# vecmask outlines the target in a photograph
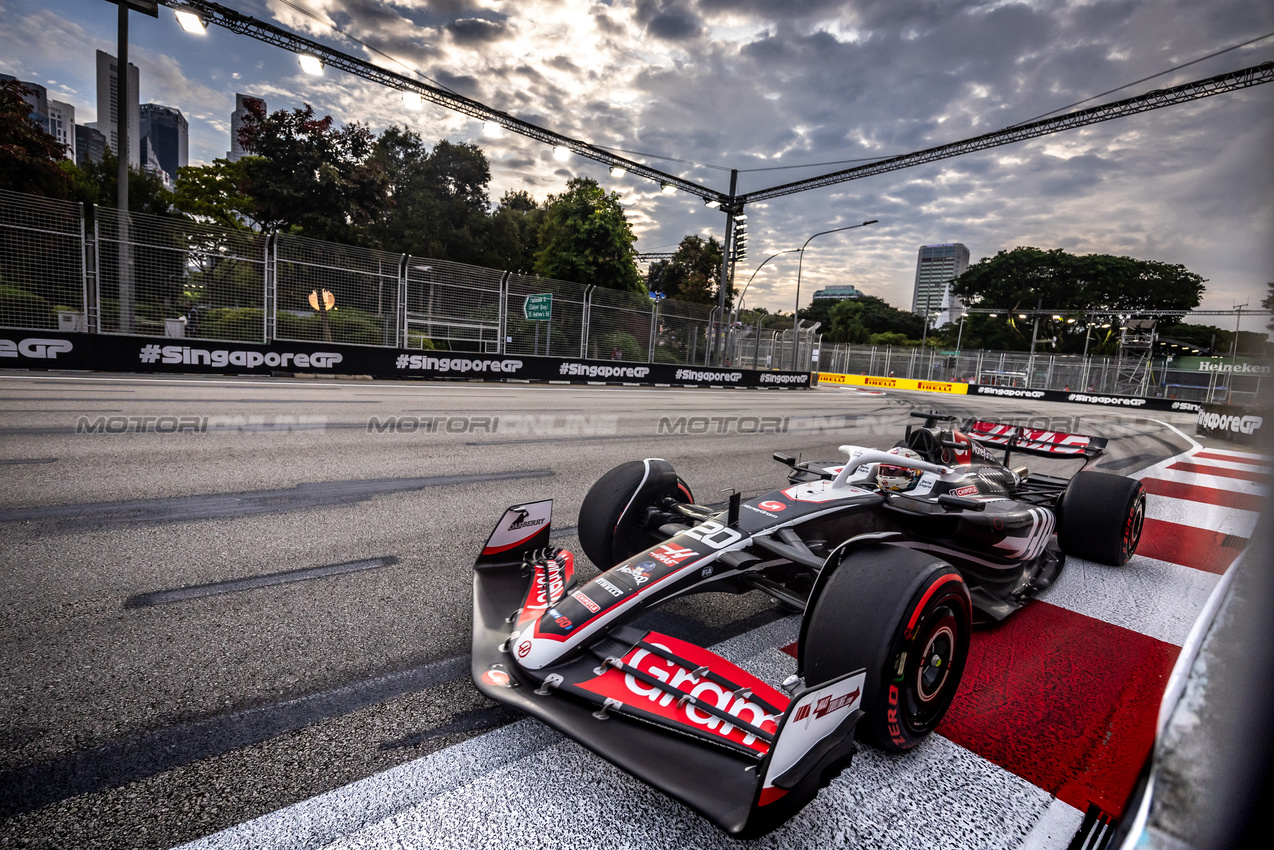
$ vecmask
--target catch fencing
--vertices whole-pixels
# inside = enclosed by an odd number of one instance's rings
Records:
[[[169,217],[159,217],[0,191],[0,327],[177,337],[232,342],[265,343],[280,340],[518,355],[540,355],[633,362],[840,373],[1098,393],[1248,403],[1258,398],[1269,367],[1240,370],[1236,361],[1219,358],[1207,374],[1178,369],[1142,350],[1087,357],[1039,353],[829,344],[812,329],[767,329],[758,315],[753,323],[721,320],[721,312],[710,305],[650,298],[641,294],[281,234],[270,236]]]
[[[133,213],[0,191],[0,327],[144,335],[231,342],[303,341],[515,355],[534,355],[708,366],[720,328],[719,311],[709,305],[668,300],[657,303],[645,295],[283,234],[270,236],[171,217]],[[528,296],[548,307],[543,313],[526,309]]]

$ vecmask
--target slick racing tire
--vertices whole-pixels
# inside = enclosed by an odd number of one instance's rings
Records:
[[[634,498],[647,478],[647,461],[632,461],[620,465],[607,472],[592,486],[582,502],[577,527],[577,534],[584,553],[600,569],[605,570],[654,545],[658,540],[646,530],[642,521],[647,508],[669,497],[681,502],[693,503],[693,494],[683,480],[664,461],[666,483],[644,489],[639,504]]]
[[[1113,474],[1091,471],[1081,471],[1072,478],[1062,498],[1058,511],[1057,535],[1060,548],[1068,555],[1112,566],[1124,565],[1135,553],[1141,535],[1146,506],[1146,492],[1140,481]]]
[[[859,739],[888,752],[905,752],[918,746],[940,723],[955,696],[966,664],[972,623],[972,606],[968,588],[956,568],[931,555],[894,545],[872,544],[848,552],[824,582],[806,612],[800,639],[801,669],[807,687],[815,687],[838,676],[866,668],[861,707],[865,714],[856,727]]]

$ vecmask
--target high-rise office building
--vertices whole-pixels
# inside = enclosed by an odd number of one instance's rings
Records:
[[[937,325],[945,324],[953,313],[957,314],[964,307],[957,298],[949,292],[950,283],[968,269],[970,254],[968,248],[959,242],[921,246],[919,252],[911,312],[921,315],[933,315]]]
[[[253,96],[236,93],[236,107],[231,116],[231,146],[226,157],[231,161],[237,161],[247,154],[239,144],[239,132],[246,114],[245,101],[256,100],[261,102],[263,109],[265,104],[264,100]]]
[[[49,100],[48,132],[66,147],[65,158],[76,161],[76,152],[75,111],[73,106],[65,102]]]
[[[38,83],[20,80],[10,74],[0,74],[0,80],[13,81],[18,82],[31,91],[21,97],[32,107],[30,117],[59,142],[66,146],[65,158],[75,161],[76,155],[76,144],[74,118],[74,107],[64,102],[49,99],[46,88]]]
[[[118,131],[120,111],[117,101],[116,75],[118,71],[116,58],[99,50],[96,52],[97,70],[97,127],[103,134],[109,147],[119,155],[119,135]],[[129,62],[127,82],[127,105],[124,113],[128,122],[127,131],[130,142],[127,154],[130,167],[141,169],[139,89],[139,68]]]
[[[76,156],[75,161],[78,166],[84,167],[93,162],[101,162],[105,156],[106,144],[105,136],[95,126],[85,125],[75,125],[74,129],[76,142]]]
[[[140,107],[139,130],[141,138],[149,140],[149,144],[161,168],[173,181],[177,176],[178,168],[188,165],[188,122],[178,109],[148,102]]]

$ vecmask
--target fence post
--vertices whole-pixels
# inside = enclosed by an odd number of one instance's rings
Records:
[[[657,301],[652,300],[651,314],[651,318],[648,339],[648,364],[654,362],[654,349],[655,347],[659,305]]]
[[[271,233],[267,238],[265,248],[264,267],[263,330],[264,342],[269,343],[275,339],[277,331],[277,233]]]
[[[512,272],[507,269],[503,274],[499,283],[498,310],[498,340],[497,353],[503,356],[506,352],[508,319],[508,303],[509,283]]]
[[[97,205],[90,205],[86,208],[81,204],[82,214],[92,209],[93,229],[91,240],[84,243],[85,253],[84,267],[85,275],[85,299],[86,330],[93,333],[101,333],[100,287],[100,250]],[[81,223],[83,234],[83,217]],[[90,276],[92,281],[91,286],[89,282]]]
[[[587,359],[587,350],[589,339],[589,332],[591,321],[591,302],[593,293],[597,285],[588,285],[585,291],[582,309],[582,324],[580,350],[579,355],[580,359]]]
[[[410,255],[403,253],[400,261],[397,288],[396,308],[394,312],[394,331],[395,347],[402,348],[407,348],[406,319],[406,305],[407,279]]]

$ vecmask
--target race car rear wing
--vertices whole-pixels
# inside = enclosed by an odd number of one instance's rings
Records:
[[[1057,458],[1083,458],[1089,462],[1104,453],[1108,440],[1104,438],[1056,431],[1035,429],[1022,426],[971,419],[963,424],[962,431],[971,439],[984,446],[1002,447],[1005,451],[1004,464],[1008,465],[1011,453],[1017,452],[1035,456]]]

